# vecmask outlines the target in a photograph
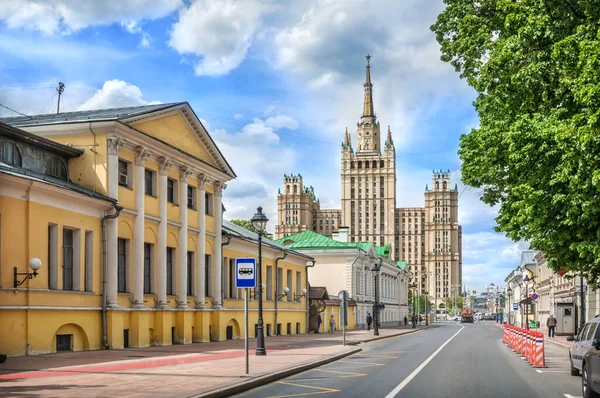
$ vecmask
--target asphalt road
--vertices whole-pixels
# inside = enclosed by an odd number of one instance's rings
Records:
[[[340,360],[249,391],[237,396],[242,398],[267,397],[299,397],[315,395],[327,397],[461,397],[508,397],[512,398],[529,397],[555,397],[568,398],[581,396],[581,378],[570,376],[568,369],[568,350],[547,342],[547,368],[536,370],[501,342],[503,330],[491,323],[479,325],[448,322],[432,329],[361,345],[364,351]]]

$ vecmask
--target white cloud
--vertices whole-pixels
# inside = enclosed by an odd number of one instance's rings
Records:
[[[70,0],[53,1],[41,0],[13,0],[3,2],[0,12],[0,20],[4,20],[9,28],[21,28],[38,31],[45,35],[62,34],[68,34],[92,26],[108,25],[119,23],[134,26],[136,22],[145,19],[157,19],[169,15],[182,5],[182,0],[139,0],[117,1],[92,1]]]
[[[219,76],[226,74],[236,67],[243,61],[257,31],[261,25],[263,16],[267,9],[266,4],[258,0],[248,0],[244,1],[224,0],[217,1],[205,0],[196,0],[187,8],[180,10],[179,20],[173,25],[169,45],[181,54],[192,54],[199,57],[195,65],[195,71],[197,75]]]
[[[277,131],[297,126],[297,121],[285,115],[277,115],[268,126],[267,121],[255,117],[252,122],[243,126],[239,132],[231,133],[221,129],[210,132],[219,147],[239,177],[230,183],[224,194],[223,199],[227,211],[224,216],[228,219],[234,219],[238,218],[247,219],[251,218],[255,211],[257,206],[262,206],[270,220],[269,227],[273,231],[277,218],[277,190],[280,186],[283,170],[294,170],[297,166],[297,154],[296,150],[281,143]]]
[[[237,113],[234,116],[234,118],[235,120],[239,120],[244,118],[244,115]]]
[[[264,124],[274,129],[279,129],[283,128],[291,130],[294,130],[298,128],[298,122],[290,116],[284,115],[278,115],[274,117],[270,117],[264,121]]]
[[[108,108],[127,107],[139,105],[143,105],[160,104],[160,101],[146,101],[143,97],[141,90],[135,85],[117,79],[106,81],[103,85],[102,89],[97,90],[95,94],[84,102],[79,108],[80,110],[99,109]]]

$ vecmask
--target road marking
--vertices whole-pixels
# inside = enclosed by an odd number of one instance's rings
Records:
[[[574,396],[569,394],[565,394],[563,395],[567,398],[584,398],[581,396]]]
[[[537,369],[536,368],[536,372],[541,373],[543,373],[541,370]]]
[[[320,391],[305,393],[293,394],[289,395],[273,396],[268,398],[278,398],[295,397],[313,395],[332,393],[339,392],[342,390],[339,390],[328,388],[311,386],[281,381],[276,384],[281,384],[310,389],[320,390]]]
[[[427,364],[433,360],[442,349],[455,337],[464,329],[464,325],[460,325],[462,328],[453,335],[433,353],[418,367],[405,379],[384,398],[394,398],[407,384],[423,370]]]
[[[537,369],[535,370],[539,373],[567,373],[570,371],[564,370],[546,370],[542,371],[542,370]]]
[[[325,372],[334,373],[351,375],[358,376],[365,376],[368,375],[363,373],[349,372],[337,371],[333,370],[319,369],[314,369],[313,371],[321,372]]]
[[[385,366],[385,364],[374,363],[370,362],[351,361],[349,361],[341,360],[336,362],[341,363],[348,363],[358,365],[377,366]]]

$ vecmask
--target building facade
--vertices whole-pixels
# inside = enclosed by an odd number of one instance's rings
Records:
[[[390,245],[390,257],[396,261],[404,261],[418,283],[421,294],[427,293],[432,299],[451,297],[453,286],[462,286],[462,229],[458,222],[458,192],[456,184],[452,188],[449,171],[433,170],[431,190],[427,184],[424,194],[424,207],[398,208],[396,202],[396,154],[391,129],[388,125],[385,141],[382,146],[380,124],[374,110],[370,59],[367,55],[366,77],[363,87],[363,112],[356,126],[357,145],[353,146],[351,134],[346,130],[341,147],[341,209],[321,209],[312,186],[304,187],[301,176],[284,176],[284,190],[278,193],[278,222],[275,232],[276,240],[308,229],[328,237],[341,226],[348,227],[350,242],[369,242],[379,246]],[[328,215],[334,217],[335,223],[328,222]]]
[[[315,261],[315,266],[309,270],[309,282],[311,286],[324,286],[329,293],[337,295],[340,291],[345,290],[349,293],[350,297],[356,304],[354,317],[357,327],[366,327],[366,320],[367,312],[373,313],[373,306],[375,298],[375,279],[372,269],[379,263],[381,264],[378,278],[379,302],[384,304],[385,308],[380,312],[380,322],[384,325],[397,325],[408,313],[408,283],[410,275],[404,262],[396,262],[390,259],[380,247],[375,247],[371,242],[349,242],[347,227],[342,227],[338,233],[334,234],[333,239],[318,234],[312,231],[306,231],[280,239],[278,242],[292,249],[313,257]]]
[[[3,329],[0,335],[0,354],[25,355],[63,350],[140,347],[220,340],[240,337],[244,319],[241,292],[235,289],[233,268],[237,257],[257,257],[257,235],[223,220],[222,196],[227,182],[235,178],[235,174],[187,102],[3,119],[7,123],[28,131],[13,131],[13,138],[3,138],[0,188],[0,323],[21,326]],[[263,282],[268,286],[278,283],[290,288],[285,298],[264,291],[266,334],[306,333],[306,262],[313,259],[263,238]],[[15,290],[13,286],[13,266],[17,265],[19,272],[26,272],[29,258],[40,258],[43,265],[37,276]],[[250,324],[257,323],[256,301],[250,305]]]

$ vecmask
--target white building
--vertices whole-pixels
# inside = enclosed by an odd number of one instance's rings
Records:
[[[294,250],[309,255],[315,259],[315,266],[309,269],[308,273],[309,285],[314,286],[325,286],[330,295],[336,295],[343,290],[348,291],[350,298],[357,302],[355,318],[358,327],[366,325],[366,318],[367,312],[373,312],[374,296],[374,268],[380,265],[379,278],[379,302],[386,306],[380,313],[380,324],[385,325],[398,324],[408,313],[408,282],[410,274],[405,268],[405,262],[396,262],[389,259],[389,246],[375,247],[371,242],[348,242],[348,229],[343,227],[333,235],[333,239],[308,230],[283,238],[277,241]]]

